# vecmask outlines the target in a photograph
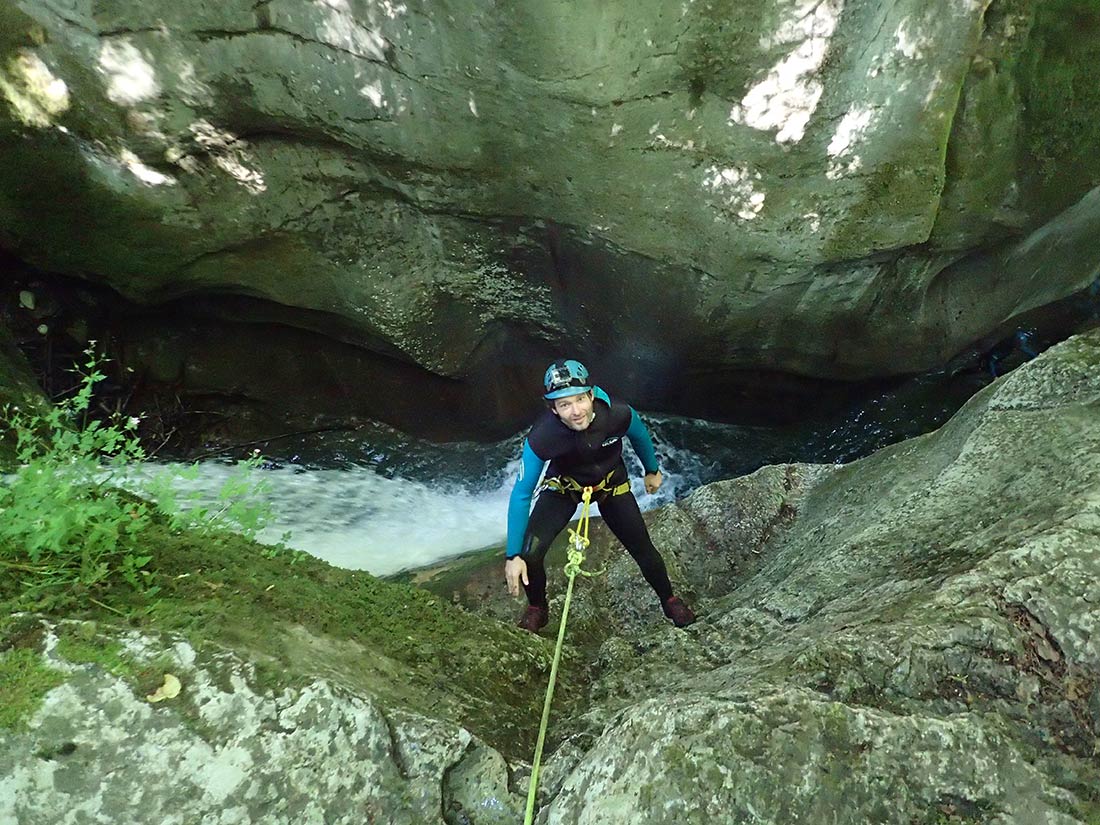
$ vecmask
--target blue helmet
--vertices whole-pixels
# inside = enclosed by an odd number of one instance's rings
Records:
[[[575,360],[558,360],[549,366],[544,376],[545,399],[550,400],[591,391],[592,387],[590,383],[588,370],[579,362]]]

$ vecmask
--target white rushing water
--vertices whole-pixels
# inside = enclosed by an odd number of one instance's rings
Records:
[[[266,483],[274,520],[260,533],[259,540],[274,543],[288,531],[287,545],[344,568],[366,570],[376,575],[387,575],[506,542],[507,501],[519,466],[518,455],[481,479],[426,481],[394,475],[385,476],[369,465],[338,469],[309,469],[292,463],[253,472]],[[235,465],[218,461],[201,462],[196,478],[174,482],[180,493],[199,493],[198,504],[215,507],[223,484],[238,471]],[[644,493],[640,465],[629,449],[624,451],[632,476],[632,486],[643,510],[672,501],[685,482],[681,473],[666,471],[664,484],[655,496]],[[663,453],[677,452],[678,465],[693,458],[683,451],[664,450],[658,443],[658,453],[664,467],[668,463]],[[440,460],[446,460],[446,445],[440,448]]]
[[[315,442],[275,444],[268,467],[254,472],[267,483],[274,522],[261,533],[260,539],[273,543],[289,531],[288,545],[341,567],[386,575],[505,543],[508,499],[518,468],[522,438],[518,436],[493,444],[424,442],[382,426],[343,436],[324,436]],[[624,454],[634,492],[643,511],[678,500],[703,484],[752,472],[762,465],[791,461],[840,462],[853,460],[883,445],[933,429],[987,380],[967,379],[947,393],[933,377],[918,379],[907,392],[887,391],[817,424],[766,427],[723,424],[675,416],[642,415],[651,432],[665,482],[655,496],[644,493],[641,466],[627,441]],[[205,506],[218,506],[218,492],[237,469],[225,461],[202,462],[196,479],[177,482],[182,491],[199,493]]]
[[[305,469],[293,466],[256,471],[270,487],[266,497],[273,509],[274,521],[259,535],[260,540],[274,542],[289,531],[288,546],[310,553],[334,565],[350,569],[364,569],[376,575],[386,575],[503,541],[503,520],[509,490],[500,485],[475,492],[452,483],[433,484],[404,478],[386,478],[369,467],[348,469]],[[199,478],[193,484],[214,493],[233,468],[221,463],[201,464]]]

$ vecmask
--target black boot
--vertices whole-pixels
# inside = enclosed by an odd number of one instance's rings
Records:
[[[691,608],[678,597],[673,596],[662,602],[662,608],[665,616],[672,620],[676,627],[685,627],[691,624],[695,621],[695,616]]]
[[[527,607],[524,613],[518,621],[517,626],[533,633],[537,633],[539,629],[545,626],[548,622],[548,606],[534,606],[532,605]]]

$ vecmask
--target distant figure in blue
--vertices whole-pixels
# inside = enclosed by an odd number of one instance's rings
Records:
[[[663,482],[650,434],[636,412],[627,404],[613,400],[601,389],[590,382],[588,370],[578,360],[559,360],[549,366],[544,377],[546,407],[523,443],[522,465],[509,502],[505,575],[510,594],[517,595],[522,581],[529,603],[517,626],[534,633],[547,624],[549,618],[544,558],[554,539],[573,518],[585,486],[594,487],[593,497],[606,524],[627,549],[658,598],[664,613],[678,628],[691,624],[696,618],[687,604],[675,596],[662,558],[652,543],[631,488],[622,455],[622,437],[628,437],[645,470],[644,482],[647,493],[655,493]],[[529,504],[546,462],[550,464],[533,511]]]
[[[999,342],[982,357],[982,367],[995,377],[1001,374],[1000,368],[1001,362],[1018,350],[1029,360],[1037,356],[1038,352],[1036,348],[1035,334],[1033,330],[1019,329],[1012,335],[1007,337]]]

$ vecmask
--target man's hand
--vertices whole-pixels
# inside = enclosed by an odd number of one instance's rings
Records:
[[[652,494],[656,492],[660,487],[663,481],[663,476],[659,470],[655,472],[644,475],[644,485],[647,493]]]
[[[513,596],[519,595],[519,584],[521,580],[524,585],[529,585],[526,562],[519,556],[507,559],[505,567],[505,574],[509,592]]]

